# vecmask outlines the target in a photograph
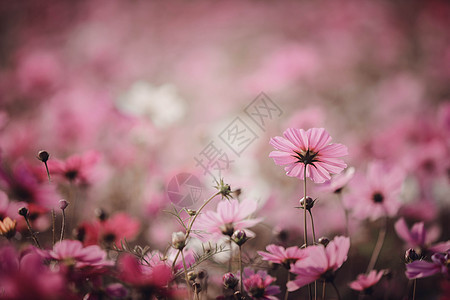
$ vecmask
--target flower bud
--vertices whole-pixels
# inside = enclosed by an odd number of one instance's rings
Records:
[[[195,216],[197,213],[197,211],[190,209],[188,209],[186,210],[189,216]]]
[[[106,211],[100,208],[96,208],[98,209],[95,209],[95,214],[97,218],[101,221],[105,221],[108,217],[108,214],[105,212]]]
[[[28,216],[29,210],[25,207],[23,207],[18,210],[19,215],[26,217]]]
[[[227,235],[231,237],[233,235],[234,231],[234,227],[232,223],[228,223],[224,224],[224,225],[220,227],[222,234]]]
[[[42,150],[38,152],[38,154],[37,158],[44,163],[46,163],[48,161],[49,157],[50,156],[48,152],[44,150]]]
[[[405,259],[406,263],[410,263],[421,258],[419,256],[414,249],[410,248],[405,253]]]
[[[66,199],[61,199],[59,202],[59,206],[61,210],[65,210],[68,206],[69,205],[68,201],[64,200]]]
[[[231,274],[230,272],[223,275],[223,283],[225,288],[228,289],[234,289],[237,285],[239,283],[239,279],[235,277],[232,273]]]
[[[330,241],[329,240],[327,237],[321,237],[318,239],[318,243],[321,244],[326,247]]]
[[[234,232],[231,238],[238,246],[242,246],[248,239],[248,238],[244,230],[238,230]]]
[[[176,249],[180,250],[184,249],[186,241],[185,233],[181,232],[176,232],[172,233],[172,246]]]
[[[306,199],[306,209],[309,210],[313,208],[315,202],[316,201],[311,198],[312,197],[307,196]],[[304,201],[305,203],[304,197],[300,200],[300,204],[301,208],[304,208]]]
[[[189,272],[188,272],[187,276],[190,281],[195,281],[195,280],[198,276],[198,275],[195,271],[191,271]]]

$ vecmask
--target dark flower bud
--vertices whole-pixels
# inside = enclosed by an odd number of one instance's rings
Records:
[[[26,217],[28,216],[29,210],[25,207],[23,207],[18,210],[19,215]]]
[[[222,234],[227,235],[231,237],[233,235],[234,231],[234,227],[232,223],[227,223],[220,227]]]
[[[326,247],[330,241],[327,237],[321,237],[318,239],[318,243],[324,245]]]
[[[59,202],[59,206],[61,210],[65,210],[68,206],[69,205],[68,201],[64,200],[66,199],[61,199]]]
[[[410,248],[405,253],[405,259],[406,263],[410,263],[421,258],[419,256],[414,249]]]
[[[224,198],[228,199],[232,197],[231,192],[232,194],[231,188],[229,184],[224,183],[223,179],[218,180],[220,181],[216,181],[217,185],[215,187],[218,191],[218,193],[222,195],[222,198]]]
[[[248,239],[248,238],[244,230],[238,230],[234,232],[231,238],[238,246],[242,246]]]
[[[198,275],[195,271],[191,271],[189,272],[188,272],[187,276],[190,281],[195,281],[195,280],[198,276]]]
[[[191,209],[187,209],[186,212],[187,212],[189,216],[195,216],[197,213],[197,211]]]
[[[239,283],[239,279],[235,277],[232,273],[231,274],[230,272],[223,275],[223,283],[225,288],[228,289],[234,289],[237,285]]]
[[[105,212],[106,211],[100,208],[98,208],[95,210],[95,214],[97,218],[101,221],[105,221],[108,217],[108,214]]]
[[[38,154],[37,158],[41,161],[45,163],[48,161],[50,155],[49,154],[47,151],[42,150],[38,152]]]
[[[200,270],[197,274],[198,279],[202,280],[203,279],[207,277],[207,271],[205,270]]]
[[[306,209],[309,210],[313,208],[315,202],[316,201],[311,198],[312,197],[307,196],[306,199]],[[305,203],[304,197],[300,200],[300,204],[301,208],[304,208],[304,201]]]

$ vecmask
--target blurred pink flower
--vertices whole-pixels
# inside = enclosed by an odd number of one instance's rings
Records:
[[[415,248],[419,247],[422,251],[427,250],[434,252],[442,252],[447,251],[450,247],[450,241],[440,243],[433,245],[429,245],[437,239],[438,232],[435,230],[427,232],[424,227],[424,222],[415,223],[411,228],[411,230],[409,230],[405,221],[402,217],[396,222],[394,226],[398,236],[402,239],[408,244],[408,248],[410,247]]]
[[[267,252],[260,251],[256,252],[263,258],[261,259],[282,265],[288,269],[290,269],[291,264],[295,264],[299,260],[305,258],[307,254],[305,249],[301,249],[296,246],[290,247],[285,249],[284,247],[271,244],[266,247]]]
[[[115,243],[119,247],[122,240],[132,241],[138,235],[140,228],[140,221],[131,217],[126,213],[120,212],[104,220],[98,220],[89,223],[87,222],[81,224],[78,230],[84,231],[81,237],[84,245],[99,245]]]
[[[92,183],[92,176],[94,168],[100,159],[101,155],[95,151],[91,151],[80,155],[75,155],[71,156],[64,161],[58,160],[49,160],[48,165],[50,173],[61,176],[70,181],[75,183],[84,185]]]
[[[53,250],[35,250],[40,254],[46,258],[56,260],[65,264],[69,266],[73,266],[76,268],[83,268],[87,267],[100,268],[114,265],[112,261],[107,260],[106,252],[96,245],[84,247],[80,241],[74,240],[65,240],[56,243],[53,247]]]
[[[169,296],[168,284],[172,279],[173,275],[170,267],[163,263],[151,267],[140,264],[136,258],[129,254],[126,254],[120,257],[118,262],[119,274],[120,279],[126,283],[140,290],[145,299],[152,299],[151,296],[161,296],[165,297]]]
[[[332,193],[338,193],[342,192],[342,190],[350,181],[353,177],[355,173],[355,168],[351,167],[349,167],[343,172],[337,175],[333,176],[330,180],[326,181],[323,185],[320,186],[320,190],[326,191]]]
[[[42,257],[35,253],[30,253],[26,254],[19,260],[19,256],[12,247],[7,246],[0,248],[0,290],[2,291],[0,299],[60,299],[65,296],[69,299],[71,298],[69,292],[65,288],[66,284],[63,275],[51,269],[43,262]]]
[[[413,279],[427,277],[431,276],[438,273],[442,273],[446,279],[450,279],[450,270],[448,264],[450,257],[450,250],[447,250],[445,254],[443,253],[436,253],[431,256],[432,262],[429,262],[421,260],[417,260],[410,263],[406,265],[406,275],[409,279]]]
[[[369,218],[375,220],[383,216],[387,216],[392,217],[396,215],[402,203],[398,199],[405,176],[403,170],[394,166],[389,168],[379,161],[369,164],[366,176],[359,176],[354,178],[350,183],[350,193],[343,198],[346,208],[352,210],[354,216],[359,219]]]
[[[216,212],[212,211],[207,211],[199,217],[194,225],[197,230],[201,230],[205,232],[213,234],[220,238],[223,235],[231,236],[236,230],[243,230],[252,227],[261,221],[261,218],[252,219],[248,217],[256,211],[257,207],[257,203],[251,199],[246,199],[241,202],[235,199],[223,200],[218,203],[217,210]],[[251,237],[253,233],[247,230]]]
[[[334,272],[347,260],[347,256],[350,245],[350,238],[342,236],[337,236],[325,247],[321,245],[310,246],[306,248],[308,256],[306,259],[299,260],[291,266],[291,272],[297,275],[295,279],[287,283],[287,287],[289,291],[294,291],[314,281],[321,279],[328,281],[332,281],[334,278]]]
[[[358,275],[356,280],[351,282],[349,285],[351,289],[359,291],[365,291],[369,289],[377,283],[378,283],[384,273],[384,269],[378,272],[376,270],[372,270],[367,274],[360,274]]]
[[[255,273],[251,268],[245,268],[243,275],[243,282],[244,288],[252,299],[271,300],[277,300],[278,298],[272,295],[280,294],[280,290],[279,286],[271,285],[276,279],[276,278],[269,276],[266,271],[259,271]]]
[[[348,153],[347,147],[341,144],[330,144],[331,138],[324,128],[314,128],[306,130],[300,129],[288,128],[284,133],[284,138],[278,136],[271,139],[270,144],[280,151],[272,151],[269,156],[274,159],[276,165],[286,165],[285,170],[288,176],[304,179],[304,168],[306,168],[306,176],[311,178],[315,183],[322,183],[326,180],[330,179],[330,173],[334,173],[338,174],[347,166],[339,157],[347,155]]]

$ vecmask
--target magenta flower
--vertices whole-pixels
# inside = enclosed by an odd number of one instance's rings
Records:
[[[231,236],[236,230],[244,230],[253,226],[260,222],[261,218],[253,219],[249,219],[247,218],[257,210],[257,204],[254,200],[247,199],[241,202],[235,199],[230,200],[223,200],[218,203],[217,210],[216,212],[212,211],[208,211],[201,215],[197,218],[196,228],[215,235],[219,237],[223,235]],[[248,231],[247,232],[252,236],[252,232]]]
[[[408,245],[408,247],[416,248],[420,248],[422,250],[429,250],[433,252],[444,252],[450,248],[450,241],[440,243],[433,245],[429,245],[436,240],[437,236],[433,231],[429,235],[424,227],[424,222],[415,223],[411,228],[411,230],[409,230],[405,221],[402,217],[396,222],[394,226],[397,233],[399,237],[405,241]]]
[[[354,290],[360,291],[364,291],[368,293],[370,292],[372,286],[373,286],[379,282],[384,273],[384,269],[378,272],[376,270],[372,270],[367,274],[358,274],[357,279],[349,284],[350,288]]]
[[[437,253],[433,254],[431,258],[432,262],[429,262],[421,260],[417,260],[410,263],[406,265],[406,275],[409,279],[413,279],[427,277],[431,276],[438,273],[442,273],[445,278],[450,279],[450,271],[449,267],[450,255],[450,250],[447,250],[446,254],[442,253]]]
[[[58,160],[48,160],[48,166],[51,174],[62,176],[66,179],[72,182],[79,184],[88,184],[92,183],[92,178],[95,165],[97,164],[100,158],[100,154],[94,151],[90,151],[82,155],[75,155],[71,156],[64,161]]]
[[[47,258],[56,260],[65,264],[69,266],[73,266],[76,268],[82,268],[87,267],[100,268],[110,266],[114,264],[113,262],[106,259],[106,252],[96,245],[92,246],[84,247],[80,241],[74,240],[63,240],[62,242],[58,242],[54,245],[53,250],[47,251],[39,250],[35,250],[40,254]]]
[[[243,284],[245,290],[252,299],[271,300],[277,300],[278,298],[272,295],[280,294],[280,290],[279,286],[270,285],[277,279],[270,276],[264,271],[259,271],[255,273],[252,269],[246,268],[243,275]]]
[[[394,216],[399,210],[401,203],[398,199],[405,176],[403,170],[395,167],[389,168],[380,161],[369,164],[366,176],[361,176],[355,177],[350,184],[351,192],[343,199],[345,207],[353,211],[353,215],[359,219],[364,219],[369,218],[375,220],[383,216]]]
[[[145,299],[153,299],[152,296],[160,296],[165,297],[169,296],[168,284],[172,279],[172,272],[170,267],[164,263],[161,263],[152,267],[140,264],[136,258],[129,254],[126,254],[120,258],[118,262],[119,273],[120,279],[137,289]]]
[[[304,170],[306,167],[306,176],[311,178],[315,183],[322,183],[326,180],[330,179],[330,173],[339,174],[347,165],[339,158],[348,154],[347,147],[341,144],[330,144],[331,138],[324,128],[313,128],[306,131],[302,129],[289,128],[283,133],[284,138],[279,136],[275,137],[270,140],[270,144],[275,147],[278,151],[272,151],[268,157],[272,157],[277,165],[285,165],[286,175],[304,180]]]
[[[286,249],[281,246],[271,244],[266,247],[267,252],[259,251],[257,252],[264,260],[283,265],[285,268],[290,269],[291,264],[295,263],[299,260],[304,258],[308,255],[305,250],[295,246],[287,248]]]
[[[309,256],[304,259],[299,260],[291,266],[291,272],[297,275],[295,280],[287,282],[287,287],[289,291],[294,291],[314,281],[321,279],[325,281],[332,281],[334,278],[334,272],[341,267],[343,263],[347,260],[347,256],[350,245],[350,239],[347,237],[337,236],[325,247],[321,245],[310,246],[306,248],[308,255]]]

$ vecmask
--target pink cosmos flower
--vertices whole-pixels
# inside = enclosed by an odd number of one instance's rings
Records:
[[[267,252],[259,251],[257,252],[264,260],[283,265],[285,268],[290,269],[291,264],[295,264],[299,260],[304,258],[308,255],[305,250],[295,246],[284,249],[286,248],[272,244],[266,247]]]
[[[368,291],[373,286],[377,283],[378,283],[384,273],[384,269],[378,272],[376,270],[372,270],[367,274],[358,274],[357,279],[349,284],[350,288],[354,290],[361,291]]]
[[[139,290],[142,294],[143,298],[148,299],[152,299],[152,296],[157,296],[168,297],[169,295],[168,284],[172,279],[173,275],[170,267],[163,263],[151,267],[140,264],[136,258],[129,254],[126,254],[119,259],[118,264],[120,279]]]
[[[230,200],[223,200],[218,203],[217,210],[216,212],[212,211],[208,211],[201,215],[200,215],[195,224],[197,230],[202,230],[212,234],[219,238],[223,235],[231,236],[236,230],[244,230],[253,226],[260,222],[262,218],[250,219],[246,219],[257,210],[257,204],[254,200],[247,199],[240,202],[234,198]],[[254,234],[250,231],[246,230],[246,231],[250,237]]]
[[[354,178],[350,184],[351,192],[343,199],[345,207],[353,211],[353,215],[359,219],[364,219],[369,218],[375,220],[383,216],[394,216],[399,210],[401,203],[398,199],[405,176],[403,170],[395,167],[389,168],[381,162],[377,161],[369,164],[366,176],[359,176]]]
[[[68,180],[75,183],[80,184],[90,184],[92,180],[93,169],[100,159],[100,154],[94,151],[90,151],[82,155],[75,155],[71,156],[64,161],[58,160],[48,160],[48,166],[51,174],[62,176]]]
[[[255,273],[254,271],[246,267],[243,274],[243,282],[244,288],[251,298],[251,299],[272,300],[277,300],[278,298],[272,295],[280,294],[280,290],[279,286],[270,285],[276,280],[276,278],[269,276],[266,271],[259,271]]]
[[[338,174],[347,166],[339,157],[347,155],[348,153],[347,147],[341,144],[330,144],[331,138],[324,128],[313,128],[306,131],[302,129],[288,128],[283,134],[285,138],[277,136],[271,139],[269,143],[279,151],[272,151],[269,156],[274,159],[276,165],[285,165],[285,171],[288,176],[304,179],[304,170],[306,167],[306,176],[311,178],[315,183],[322,183],[326,180],[330,179],[330,173]]]
[[[140,227],[140,221],[130,217],[127,213],[119,212],[104,220],[98,220],[89,223],[85,222],[78,227],[79,237],[84,245],[101,245],[105,244],[109,246],[110,244],[114,243],[118,246],[120,246],[120,242],[125,239],[132,241],[138,234]]]
[[[350,238],[342,236],[337,236],[325,247],[321,245],[310,246],[306,248],[308,254],[307,258],[299,260],[291,266],[291,272],[297,275],[296,279],[287,283],[287,287],[289,291],[294,291],[314,281],[321,279],[327,281],[332,281],[334,277],[334,272],[347,260],[347,256],[350,245]]]
[[[62,240],[64,241],[58,242],[54,245],[53,250],[46,251],[44,250],[35,250],[40,254],[46,258],[56,260],[76,268],[82,268],[87,267],[100,268],[110,266],[114,264],[113,262],[106,259],[106,252],[102,250],[99,246],[94,245],[94,246],[83,247],[82,243],[80,241],[72,240]]]
[[[342,191],[352,179],[355,173],[355,168],[351,167],[349,167],[343,172],[339,174],[334,176],[329,180],[324,183],[320,188],[320,190],[321,190],[332,193],[341,193]]]
[[[424,222],[415,223],[410,230],[409,230],[405,221],[402,217],[396,222],[394,226],[397,233],[399,237],[405,241],[408,245],[408,247],[416,248],[420,248],[422,250],[428,250],[434,252],[444,252],[450,249],[450,241],[440,243],[433,245],[429,245],[437,239],[437,232],[434,230],[427,232],[424,227]]]
[[[421,260],[417,260],[410,263],[406,265],[406,275],[409,279],[413,279],[427,277],[431,276],[438,273],[442,273],[446,279],[450,279],[450,271],[448,263],[450,259],[450,250],[447,250],[445,254],[443,253],[437,253],[433,254],[431,258],[432,262],[429,262]]]

